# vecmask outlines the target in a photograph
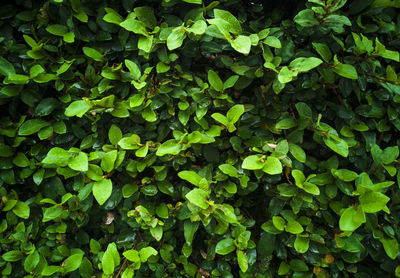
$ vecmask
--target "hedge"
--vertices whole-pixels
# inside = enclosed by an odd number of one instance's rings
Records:
[[[400,86],[399,67],[400,30],[399,1],[393,0],[228,1],[188,0],[16,0],[2,3],[0,10],[0,251],[0,270],[3,277],[258,277],[400,277],[399,252],[400,191],[399,186]]]

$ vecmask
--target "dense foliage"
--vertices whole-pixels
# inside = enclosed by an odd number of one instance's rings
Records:
[[[228,277],[400,277],[399,250],[400,192],[399,188],[400,82],[399,72],[400,24],[399,1],[391,0],[228,1],[176,0],[16,0],[1,4],[0,15],[0,212],[0,270],[3,277]]]

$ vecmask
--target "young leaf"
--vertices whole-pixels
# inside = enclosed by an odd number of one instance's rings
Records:
[[[211,116],[212,118],[220,123],[225,126],[228,126],[229,122],[227,118],[223,115],[219,113],[213,113]]]
[[[100,52],[93,48],[87,47],[83,47],[82,49],[85,55],[91,58],[96,61],[101,62],[102,62],[104,58],[102,54]]]
[[[247,55],[250,53],[251,47],[251,41],[250,37],[242,35],[237,36],[234,40],[230,41],[231,45],[236,51],[241,53],[245,55]]]
[[[83,100],[78,100],[73,102],[66,108],[65,113],[65,115],[68,117],[79,116],[77,117],[82,117],[91,107],[91,105],[90,105]]]
[[[103,205],[108,199],[111,195],[112,191],[112,183],[110,179],[104,179],[94,183],[92,190],[93,194],[99,205]]]
[[[236,249],[234,244],[234,240],[231,238],[227,238],[218,242],[215,249],[215,252],[220,255],[226,255],[232,252]]]
[[[235,105],[228,110],[227,115],[227,119],[229,123],[233,124],[237,122],[240,118],[242,114],[243,114],[245,110],[243,105]]]
[[[274,175],[282,173],[282,165],[279,159],[275,157],[269,156],[264,163],[264,165],[262,169],[264,172],[270,175]]]
[[[291,69],[292,70],[299,72],[307,72],[316,67],[320,65],[323,61],[318,58],[312,57],[307,58],[301,57],[302,58],[297,58],[291,62],[289,66]]]
[[[211,87],[215,89],[217,91],[222,91],[223,89],[223,83],[222,81],[216,72],[212,70],[209,70],[208,73],[208,82],[210,83]]]
[[[25,136],[33,134],[37,132],[44,127],[50,125],[49,123],[43,120],[36,119],[32,119],[23,123],[20,127],[18,133],[18,135],[23,136]]]
[[[183,146],[183,145],[179,143],[179,141],[174,139],[170,139],[159,146],[156,153],[157,156],[162,156],[167,154],[176,155],[182,150]]]
[[[303,232],[304,230],[300,223],[292,219],[290,219],[285,227],[285,231],[286,231],[293,234],[298,234]]]
[[[79,153],[77,156],[70,159],[68,165],[71,169],[82,172],[84,172],[88,171],[88,158],[87,154],[83,152],[79,152]]]
[[[150,246],[148,246],[141,249],[140,249],[139,253],[141,261],[142,262],[147,262],[147,261],[149,257],[154,255],[154,256],[158,254],[157,250]]]
[[[141,76],[141,72],[138,65],[135,63],[127,59],[124,60],[126,66],[130,72],[136,80],[139,80]]]
[[[223,90],[225,90],[234,86],[238,80],[239,78],[239,76],[237,75],[232,75],[234,76],[230,76],[224,83],[223,86]]]
[[[237,250],[237,257],[239,266],[242,272],[246,272],[248,269],[248,259],[245,252],[242,250]]]
[[[195,172],[193,171],[182,171],[178,173],[178,175],[180,178],[190,182],[191,183],[196,186],[199,186],[200,182],[202,179],[202,177]]]
[[[352,207],[349,207],[342,212],[339,222],[339,226],[342,231],[354,231],[364,223],[366,222],[365,214],[364,213],[361,208],[356,209]]]
[[[306,252],[309,248],[309,244],[310,240],[309,238],[303,237],[299,235],[297,235],[296,238],[294,245],[295,250],[300,253],[302,254]]]
[[[174,50],[182,46],[183,42],[186,37],[185,29],[182,25],[182,27],[178,27],[174,29],[173,30],[170,34],[167,39],[167,46],[169,50]]]
[[[380,211],[384,209],[387,203],[390,199],[390,198],[383,194],[379,192],[366,192],[359,197],[360,203],[364,212],[369,213],[375,213]]]
[[[242,167],[243,169],[254,170],[262,169],[264,166],[264,161],[261,161],[261,155],[252,155],[247,157],[243,160]]]
[[[203,209],[207,209],[209,205],[208,204],[207,202],[208,194],[207,192],[201,189],[194,189],[185,195],[185,196],[189,201],[190,202],[199,207]]]

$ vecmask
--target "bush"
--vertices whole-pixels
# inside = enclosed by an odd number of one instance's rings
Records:
[[[272,1],[132,0],[111,1],[99,0],[16,0],[2,6],[0,12],[0,74],[2,82],[0,93],[1,116],[0,125],[0,249],[0,269],[3,277],[277,277],[400,277],[398,238],[399,234],[400,192],[398,188],[400,111],[399,48],[400,6],[396,0],[347,0]]]

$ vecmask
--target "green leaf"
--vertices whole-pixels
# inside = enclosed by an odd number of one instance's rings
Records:
[[[293,234],[298,234],[303,232],[304,230],[300,223],[295,220],[291,219],[290,219],[285,227],[285,231],[286,231]]]
[[[28,219],[30,215],[30,208],[25,202],[19,201],[18,201],[16,205],[12,208],[13,213],[19,217],[24,219]]]
[[[170,139],[161,144],[157,150],[156,155],[158,156],[162,156],[168,154],[175,155],[179,154],[183,147],[183,145],[179,143],[179,141],[174,139]]]
[[[276,48],[280,48],[282,47],[281,44],[280,40],[274,36],[268,36],[268,37],[264,39],[263,43],[267,44],[269,46]]]
[[[232,177],[238,178],[239,177],[238,170],[233,166],[229,164],[222,164],[223,165],[219,165],[218,169],[219,168],[223,173]]]
[[[282,217],[278,216],[273,216],[272,219],[273,224],[277,230],[278,229],[279,231],[283,231],[286,223],[284,219]]]
[[[223,83],[222,81],[216,72],[212,70],[209,70],[208,73],[208,81],[212,87],[213,88],[217,91],[222,91],[223,89]]]
[[[112,183],[110,179],[102,179],[104,180],[96,181],[93,185],[92,191],[96,201],[100,204],[98,205],[103,205],[109,198],[111,196],[112,190]]]
[[[141,114],[144,119],[149,122],[153,122],[157,121],[157,116],[156,114],[150,106],[147,107],[147,108],[143,110]]]
[[[119,25],[123,20],[123,18],[114,10],[110,8],[105,8],[105,9],[107,13],[104,15],[103,20],[109,23],[113,23]]]
[[[186,243],[187,243],[191,244],[194,238],[196,232],[199,226],[199,222],[184,221],[184,235]]]
[[[53,111],[59,106],[59,102],[54,98],[46,98],[40,101],[40,103],[36,106],[35,111],[35,115],[40,116],[45,116],[49,115]]]
[[[37,132],[44,127],[49,126],[49,123],[45,121],[37,119],[32,119],[23,123],[20,127],[18,133],[18,135],[23,136],[25,136],[33,134]]]
[[[82,152],[81,152],[75,157],[74,157],[69,161],[68,166],[72,169],[77,171],[84,172],[88,171],[88,157],[86,153]]]
[[[226,255],[232,252],[236,249],[234,244],[234,240],[231,238],[228,238],[221,240],[217,243],[215,248],[215,252],[220,255]]]
[[[134,8],[134,11],[139,20],[144,23],[145,26],[149,28],[154,28],[157,24],[157,20],[154,14],[154,10],[151,7],[147,6],[141,6],[143,7],[138,7]]]
[[[241,54],[247,55],[250,53],[251,47],[251,41],[250,37],[242,35],[240,35],[230,42],[232,47],[238,52],[243,53]]]
[[[104,274],[109,275],[113,274],[114,272],[115,266],[113,257],[109,252],[105,252],[103,255],[101,262],[102,263],[102,267]]]
[[[100,52],[93,48],[87,47],[83,47],[82,49],[85,55],[91,58],[96,61],[101,62],[102,62],[104,58],[102,54]]]
[[[105,252],[105,253],[109,253],[112,257],[114,262],[114,265],[117,266],[120,264],[120,256],[115,243],[113,242],[111,243],[109,243]]]
[[[244,113],[245,109],[244,110],[244,105],[237,104],[229,109],[227,113],[227,119],[229,123],[233,124],[237,122],[240,118],[243,113]]]
[[[70,272],[74,271],[80,267],[83,258],[83,254],[75,254],[70,256],[64,261],[63,266],[64,266],[63,268],[64,272]]]
[[[211,116],[212,118],[225,126],[227,126],[229,123],[228,118],[223,115],[219,113],[213,113]]]
[[[138,20],[134,19],[129,15],[127,18],[127,19],[120,23],[120,26],[123,28],[136,34],[140,34],[146,36],[148,35],[148,33],[146,29],[146,25],[142,22]]]
[[[10,262],[15,262],[20,260],[24,257],[22,252],[18,250],[11,250],[13,251],[9,251],[3,254],[2,257],[5,261]]]
[[[135,94],[135,95],[129,98],[129,101],[130,107],[138,107],[138,106],[142,105],[142,104],[144,100],[145,99],[143,95],[137,94]]]
[[[46,31],[54,35],[59,36],[64,36],[67,32],[68,34],[68,28],[66,26],[58,24],[54,24],[47,27],[46,26]]]
[[[140,249],[139,253],[141,261],[142,262],[147,262],[150,256],[154,256],[158,254],[157,250],[150,246],[148,246],[141,249]]]
[[[19,167],[25,167],[29,166],[29,161],[25,154],[24,154],[20,152],[13,158],[13,163]]]
[[[309,270],[309,269],[306,263],[303,261],[299,259],[292,259],[290,262],[290,266],[293,271],[300,272],[304,272]]]
[[[306,192],[314,195],[318,195],[320,194],[320,190],[319,190],[318,186],[317,186],[314,184],[309,182],[305,182],[303,188],[305,192],[306,190]]]
[[[17,74],[10,74],[4,79],[3,83],[6,84],[15,84],[20,85],[27,84],[29,81],[29,77],[25,75]]]
[[[103,158],[101,160],[101,168],[106,172],[111,172],[114,168],[117,157],[118,152],[117,150],[113,150],[104,154]]]
[[[282,173],[282,165],[279,159],[275,157],[270,156],[269,155],[264,163],[264,167],[262,169],[264,172],[270,175],[274,175]]]
[[[290,152],[293,156],[294,158],[303,163],[307,162],[306,161],[306,154],[303,149],[299,146],[295,144],[290,144],[289,147]]]
[[[384,209],[387,203],[390,199],[390,198],[383,194],[379,192],[366,192],[359,197],[359,200],[362,208],[364,212],[369,213],[375,213],[380,211]]]
[[[136,262],[140,262],[139,252],[135,250],[128,250],[124,252],[123,251],[123,256],[124,256],[130,261],[136,263]]]
[[[332,67],[332,71],[346,78],[351,79],[358,79],[358,75],[356,70],[355,67],[349,64],[343,64],[338,61],[336,55],[334,57],[334,61],[335,63],[333,69]]]
[[[293,70],[299,72],[307,72],[323,63],[323,62],[321,59],[313,57],[306,58],[304,57],[299,57],[301,58],[297,58],[290,63],[289,67]]]
[[[67,151],[63,149],[58,147],[55,147],[51,149],[50,150],[42,161],[42,163],[49,164],[55,164],[59,166],[67,166],[67,165],[69,161],[72,157],[72,154]]]
[[[246,272],[248,268],[248,259],[245,252],[242,250],[237,250],[237,257],[239,266],[242,272]]]
[[[294,171],[293,169],[291,173],[294,179],[295,179],[295,183],[298,187],[303,188],[303,185],[306,179],[305,176],[301,170],[299,170],[295,169]]]
[[[303,237],[299,235],[297,235],[294,243],[294,247],[297,252],[302,254],[308,251],[309,247],[309,242],[310,242],[309,238]]]
[[[35,251],[27,256],[24,262],[24,267],[25,271],[30,272],[37,266],[40,260],[40,256],[38,252],[35,249]]]
[[[138,135],[134,134],[129,137],[125,137],[119,140],[118,144],[122,149],[129,150],[138,149],[139,147],[140,142],[140,138]]]
[[[141,72],[139,66],[135,63],[134,62],[127,59],[124,60],[126,66],[132,75],[136,80],[139,80],[141,76]]]
[[[315,18],[314,13],[311,9],[306,9],[301,11],[292,19],[298,24],[303,27],[311,27],[319,24],[319,21]]]
[[[396,239],[392,238],[388,238],[382,237],[379,239],[382,244],[387,255],[393,260],[394,260],[397,258],[399,251],[399,245]]]
[[[116,125],[112,124],[109,130],[108,135],[109,140],[112,145],[117,145],[118,143],[122,138],[122,132],[120,128]]]
[[[192,190],[188,193],[185,196],[187,200],[197,206],[203,209],[207,209],[209,205],[208,204],[207,202],[208,194],[207,192],[201,189],[197,189],[197,188]]]
[[[10,75],[15,74],[15,70],[14,67],[9,61],[2,57],[0,57],[0,74],[5,76],[9,76]]]
[[[389,164],[393,162],[398,158],[399,154],[399,150],[398,146],[392,146],[394,147],[389,147],[385,148],[380,157],[382,161],[383,164]]]
[[[148,144],[145,144],[145,145],[141,147],[137,150],[136,149],[135,155],[138,157],[146,157],[146,156],[148,153],[148,148],[149,150]]]
[[[185,28],[187,32],[192,33],[196,35],[201,35],[205,33],[207,28],[207,25],[205,21],[203,20],[197,20],[191,27],[187,28]]]
[[[169,35],[167,39],[167,46],[169,50],[174,50],[182,46],[183,42],[186,37],[185,29],[182,25],[182,27],[178,27],[174,29],[173,30]]]
[[[334,176],[344,181],[349,182],[355,180],[358,176],[359,175],[355,172],[347,169],[341,169],[337,170],[333,169],[331,171]]]
[[[325,62],[329,63],[332,58],[332,54],[329,48],[326,44],[324,44],[313,42],[312,45],[313,47],[317,52],[324,60]]]
[[[296,122],[295,121],[293,118],[284,118],[276,123],[275,127],[278,129],[280,129],[284,130],[292,128],[296,126]]]
[[[223,86],[223,90],[225,90],[234,86],[238,80],[239,78],[239,76],[238,75],[234,75],[232,76],[231,76],[225,81]]]
[[[44,210],[42,222],[47,222],[57,218],[62,215],[64,211],[63,208],[57,205],[47,208]]]
[[[153,36],[149,36],[147,37],[141,36],[138,41],[138,49],[142,50],[147,53],[150,53],[153,45]]]
[[[193,4],[197,4],[201,5],[202,4],[202,0],[182,0],[182,1]]]
[[[75,34],[73,32],[69,32],[63,35],[63,40],[68,43],[73,43],[75,40]]]
[[[342,231],[354,231],[364,223],[366,222],[365,214],[364,213],[360,207],[356,210],[355,208],[351,207],[349,207],[342,212],[341,215],[339,222],[339,226]]]
[[[234,34],[238,35],[242,33],[242,28],[240,22],[237,20],[235,16],[234,16],[229,12],[225,10],[218,9],[214,9],[214,17],[218,19],[220,19],[226,22],[226,28],[229,29],[228,31]],[[220,33],[224,33],[225,29],[224,29],[220,31],[222,32]]]
[[[337,153],[344,157],[347,157],[349,153],[348,146],[348,144],[342,139],[338,137],[334,137],[328,138],[324,137],[323,140],[328,147]]]
[[[243,169],[254,170],[262,169],[264,166],[264,161],[261,160],[261,155],[252,155],[247,157],[243,160],[242,167]]]
[[[182,171],[178,173],[178,175],[180,178],[190,182],[191,183],[196,186],[199,186],[200,182],[202,179],[202,177],[195,172],[193,171]]]
[[[90,105],[83,100],[78,100],[73,102],[66,108],[65,113],[65,115],[68,117],[74,117],[72,116],[82,117],[91,107],[91,105]]]
[[[63,269],[59,266],[54,266],[48,265],[43,268],[45,269],[43,269],[41,274],[44,276],[50,276],[57,272],[61,272],[62,270]]]

